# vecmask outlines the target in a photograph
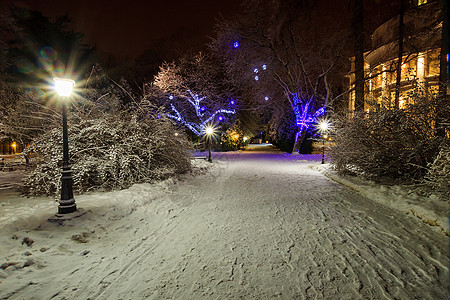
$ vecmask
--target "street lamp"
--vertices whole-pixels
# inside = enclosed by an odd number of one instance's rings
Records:
[[[209,141],[209,145],[208,149],[209,153],[208,160],[210,162],[212,162],[211,156],[211,152],[212,136],[214,133],[214,127],[213,127],[210,125],[209,125],[205,128],[205,132],[207,136],[207,141]]]
[[[73,194],[72,183],[73,185],[72,173],[69,161],[68,135],[67,124],[67,106],[66,101],[71,94],[74,86],[75,86],[75,82],[70,79],[54,78],[54,88],[60,97],[65,98],[62,102],[63,128],[63,163],[61,180],[62,182],[61,194],[61,198],[59,202],[57,218],[67,214],[78,212]],[[85,212],[83,212],[79,211],[80,215]]]
[[[327,134],[326,133],[328,132],[330,124],[329,125],[329,121],[325,120],[323,120],[319,122],[319,131],[321,132],[322,136],[322,164],[324,164],[325,143],[325,139],[327,138]]]

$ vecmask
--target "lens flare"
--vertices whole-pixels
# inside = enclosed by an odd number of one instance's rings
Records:
[[[47,46],[40,49],[40,56],[45,59],[52,61],[55,61],[57,58],[57,52],[52,48]]]
[[[51,60],[44,58],[40,57],[39,59],[38,57],[37,65],[41,68],[46,71],[50,71],[53,70],[53,64]]]
[[[31,87],[26,90],[27,95],[32,99],[36,101],[44,99],[46,96],[45,92],[40,89],[36,87]]]
[[[53,62],[53,68],[55,73],[60,74],[64,73],[65,69],[65,67],[63,63],[59,60],[57,60]]]

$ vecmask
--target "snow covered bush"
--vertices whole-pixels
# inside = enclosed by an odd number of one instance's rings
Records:
[[[450,145],[446,145],[441,148],[439,153],[435,160],[430,166],[429,171],[425,178],[427,183],[436,191],[441,194],[445,195],[448,199],[450,196]]]
[[[165,118],[160,119],[148,114],[148,105],[144,109],[140,103],[128,104],[126,108],[122,106],[120,99],[122,91],[110,86],[103,90],[99,88],[86,88],[85,96],[89,96],[91,100],[84,98],[82,102],[72,106],[68,113],[68,123],[70,163],[72,167],[74,190],[80,192],[96,189],[124,189],[135,183],[147,182],[167,178],[190,170],[191,166],[190,156],[188,152],[190,144],[182,134],[175,135],[176,130],[171,121]],[[26,152],[36,152],[42,160],[23,183],[23,192],[30,195],[59,195],[62,160],[62,128],[60,124],[55,124],[52,128],[33,140],[32,145]]]
[[[427,172],[427,168],[437,157],[440,147],[449,143],[448,134],[448,120],[443,120],[438,124],[436,120],[438,109],[442,116],[450,116],[450,108],[448,102],[440,100],[436,97],[416,94],[411,96],[410,104],[402,109],[391,109],[380,107],[368,113],[357,113],[351,118],[344,116],[337,116],[334,122],[335,131],[334,136],[335,147],[331,150],[332,162],[339,173],[350,172],[374,179],[388,178],[408,181],[413,180],[422,180]],[[447,136],[441,133],[447,129]]]
[[[190,169],[190,158],[187,152],[189,144],[181,135],[175,136],[175,131],[170,121],[124,113],[119,116],[115,115],[107,115],[103,118],[95,119],[83,119],[78,116],[74,116],[69,119],[69,145],[74,184],[74,189],[80,192],[98,188],[111,189],[124,189],[135,183],[146,182],[167,178],[176,174],[185,172]],[[62,155],[62,128],[54,128],[34,140],[35,150],[43,159],[31,175],[24,180],[24,189],[27,194],[37,195],[42,194],[49,195],[58,193],[60,186],[60,171]]]
[[[244,142],[244,134],[242,128],[241,122],[238,120],[233,124],[233,126],[227,129],[221,136],[222,148],[223,151],[231,151],[238,150],[243,146]]]

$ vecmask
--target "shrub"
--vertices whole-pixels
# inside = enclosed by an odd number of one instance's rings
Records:
[[[166,120],[140,116],[135,114],[128,115],[124,113],[119,115],[107,115],[103,118],[91,119],[85,119],[75,116],[69,119],[69,139],[70,161],[73,173],[73,182],[74,190],[81,192],[93,189],[124,189],[135,183],[147,182],[166,178],[190,170],[189,143],[182,135],[174,136],[175,131],[170,121]],[[42,157],[42,161],[24,181],[23,189],[26,194],[37,195],[41,194],[54,195],[59,193],[60,185],[60,171],[62,156],[62,128],[54,128],[35,140],[35,151]]]
[[[381,107],[369,113],[357,113],[351,118],[344,116],[336,117],[335,124],[334,140],[336,144],[331,151],[332,162],[339,173],[352,172],[373,179],[389,178],[403,180],[422,180],[427,171],[427,167],[436,159],[441,146],[448,143],[448,124],[448,120],[442,120],[437,126],[436,119],[438,108],[443,116],[450,116],[450,110],[448,102],[432,96],[427,97],[416,94],[410,97],[415,101],[403,109],[389,109]],[[446,129],[447,135],[442,134]]]
[[[109,80],[100,70],[94,70],[89,77],[91,83],[83,88],[83,97],[75,98],[68,114],[69,153],[72,170],[74,190],[80,192],[96,189],[124,189],[135,183],[148,182],[167,178],[190,170],[191,162],[189,152],[191,145],[182,134],[175,135],[176,130],[171,121],[165,118],[158,118],[157,108],[144,101],[137,103],[128,92],[124,83],[118,84]],[[39,158],[37,166],[23,181],[22,190],[27,195],[58,195],[61,187],[62,147],[62,126],[55,121],[45,132],[33,140],[30,148],[26,149],[23,154],[28,155],[32,152],[36,152]],[[55,119],[62,120],[56,109]],[[133,100],[125,109],[124,105],[129,99]],[[126,102],[125,97],[129,98]]]
[[[448,199],[450,196],[450,145],[445,145],[441,148],[439,153],[433,162],[430,166],[428,173],[425,177],[426,181],[434,190],[440,194],[444,195]]]

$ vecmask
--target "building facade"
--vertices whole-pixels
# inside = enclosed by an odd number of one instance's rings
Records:
[[[407,95],[412,91],[417,88],[426,93],[433,93],[438,91],[439,87],[440,59],[442,28],[442,21],[440,21],[440,1],[420,0],[405,11],[403,26],[403,55],[402,59],[399,107],[402,108],[413,100]],[[394,107],[394,102],[396,90],[399,43],[399,15],[383,24],[374,31],[371,37],[372,41],[371,49],[364,53],[365,95],[364,111],[368,112],[381,106],[388,107]],[[350,89],[348,107],[350,114],[355,111],[355,94],[354,90],[355,74],[354,58],[351,58],[351,71],[348,76]]]

